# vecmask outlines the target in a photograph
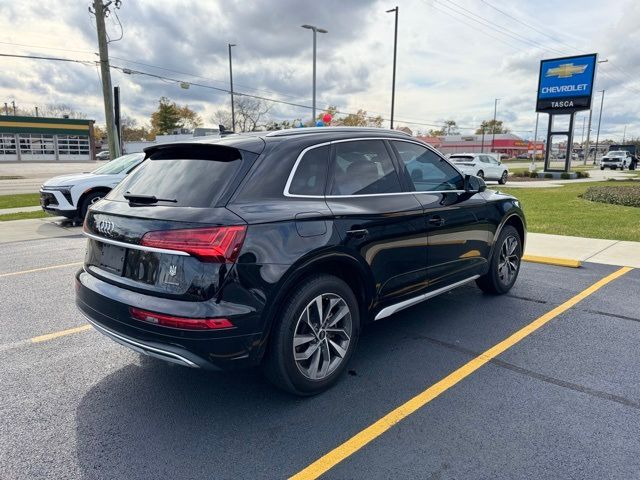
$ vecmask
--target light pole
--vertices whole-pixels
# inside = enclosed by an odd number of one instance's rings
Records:
[[[315,122],[316,118],[316,43],[316,33],[328,33],[328,31],[324,29],[315,26],[304,24],[301,28],[310,29],[313,31],[313,86],[312,93],[313,97],[312,104],[312,121]]]
[[[626,139],[626,133],[627,125],[625,125],[624,128],[623,135],[623,139],[622,143],[624,144]]]
[[[232,118],[231,131],[235,131],[235,117],[234,100],[233,85],[232,62],[232,47],[236,46],[236,44],[230,44],[229,42],[228,47],[229,64],[230,82],[230,86],[231,108],[231,114]]]
[[[537,151],[537,137],[539,118],[539,113],[537,113],[536,118],[535,130],[534,135],[534,152],[531,159],[530,172],[534,172],[535,170],[535,158]]]
[[[491,150],[492,154],[494,152],[494,148],[496,125],[497,108],[497,104],[499,100],[500,99],[496,98],[494,104],[494,115],[493,119],[492,138]]]
[[[399,8],[398,6],[385,12],[388,13],[395,12],[395,20],[394,43],[393,68],[392,85],[391,112],[390,124],[390,128],[393,129],[394,127],[394,116],[395,94],[396,72],[397,46],[398,24],[398,20]]]
[[[591,130],[592,118],[593,109],[591,107],[589,110],[589,115],[587,131],[587,135],[586,144],[583,148],[584,148],[585,152],[583,160],[583,165],[586,165],[588,157],[590,153],[590,134]],[[604,59],[599,61],[598,59],[597,64],[603,63],[607,63],[609,59]],[[595,73],[594,78],[593,84],[595,85]],[[595,165],[595,158],[594,163]]]
[[[593,164],[595,165],[596,163],[598,147],[601,122],[603,105],[604,99],[605,91],[604,89],[602,90],[601,105],[599,115],[597,134],[596,141],[594,156]]]

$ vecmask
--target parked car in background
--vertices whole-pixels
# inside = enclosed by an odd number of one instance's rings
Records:
[[[507,167],[494,157],[488,154],[468,153],[457,153],[449,155],[449,160],[465,174],[473,175],[488,180],[496,180],[501,184],[506,184],[509,172]]]
[[[519,159],[530,159],[530,155],[526,153],[519,153],[516,158]]]
[[[628,151],[624,150],[614,150],[610,151],[600,159],[600,169],[603,170],[607,168],[614,170],[618,169],[623,170],[627,167],[631,165],[633,159]]]
[[[89,206],[101,199],[144,159],[144,153],[134,153],[119,157],[101,166],[92,172],[58,176],[46,181],[40,189],[40,202],[44,211],[53,215],[64,216],[70,219],[82,220],[85,216]]]
[[[629,153],[630,157],[629,170],[635,170],[637,167],[638,159],[637,152],[637,148],[635,144],[621,144],[619,145],[613,144],[609,146],[609,151],[626,151]]]
[[[204,137],[186,143],[162,144],[145,149],[148,158],[89,212],[83,228],[88,240],[84,266],[76,275],[76,304],[96,329],[117,342],[139,352],[188,367],[209,369],[262,365],[268,378],[281,388],[299,395],[317,394],[333,385],[344,372],[356,347],[360,331],[365,325],[474,280],[483,291],[504,295],[513,286],[518,275],[526,232],[523,213],[516,198],[489,190],[482,179],[463,174],[429,145],[394,130],[337,127],[333,128],[303,128],[248,135],[230,135],[218,140]]]
[[[96,160],[101,160],[101,161],[110,159],[110,153],[107,149],[96,154]]]

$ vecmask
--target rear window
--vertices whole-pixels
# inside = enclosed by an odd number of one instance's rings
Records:
[[[454,162],[465,162],[472,161],[474,157],[472,156],[450,156],[449,159],[450,160]]]
[[[112,200],[128,202],[124,195],[154,196],[159,200],[156,205],[186,207],[212,207],[220,197],[237,172],[242,160],[241,154],[237,149],[217,146],[199,146],[197,147],[180,147],[163,149],[154,153],[119,184],[107,197]]]

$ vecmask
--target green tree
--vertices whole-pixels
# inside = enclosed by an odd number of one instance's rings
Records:
[[[499,120],[495,120],[491,119],[492,120],[486,120],[482,122],[480,128],[477,129],[475,133],[478,134],[482,134],[484,129],[484,134],[505,134],[511,131],[503,125],[503,121]]]
[[[199,115],[188,107],[188,105],[180,106],[175,102],[166,97],[160,97],[158,108],[151,116],[151,131],[153,135],[168,134],[177,129],[186,127],[192,129],[202,125],[202,120]]]

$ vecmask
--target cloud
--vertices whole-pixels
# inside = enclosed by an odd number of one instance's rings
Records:
[[[572,0],[560,3],[549,0],[534,3],[518,0],[499,7],[511,17],[470,0],[458,0],[456,4],[485,19],[499,30],[516,32],[516,39],[487,27],[429,0],[403,0],[400,5],[396,105],[396,117],[416,130],[453,118],[470,133],[481,121],[492,117],[494,98],[499,98],[498,115],[511,129],[530,136],[535,124],[534,100],[540,59],[576,52],[574,46],[585,52],[595,51],[610,61],[600,65],[597,89],[607,90],[601,131],[615,133],[628,125],[628,133],[640,135],[640,103],[628,101],[640,92],[640,49],[636,48],[640,40],[640,4],[629,0],[612,5],[593,0]],[[109,44],[113,65],[224,89],[228,88],[228,43],[233,43],[235,91],[311,105],[312,33],[299,25],[311,24],[328,29],[328,34],[318,34],[317,55],[318,107],[331,104],[349,112],[361,109],[389,118],[394,24],[387,2],[365,0],[310,2],[295,0],[218,1],[124,0],[117,13],[124,30],[123,39]],[[95,21],[86,8],[91,1],[61,0],[54,2],[4,2],[0,19],[0,41],[74,50],[70,51],[0,45],[0,52],[62,56],[95,61],[96,42]],[[26,106],[66,102],[102,123],[103,113],[100,84],[94,66],[2,58],[0,62],[0,96]],[[121,87],[123,113],[145,123],[162,95],[193,107],[208,121],[216,110],[229,106],[229,95],[212,89],[192,86],[186,91],[175,82],[113,70],[113,83]],[[308,118],[310,110],[275,103],[270,114],[279,119]],[[107,29],[112,39],[120,35],[119,21],[113,13],[107,20]],[[546,125],[546,116],[541,116],[540,130]]]

